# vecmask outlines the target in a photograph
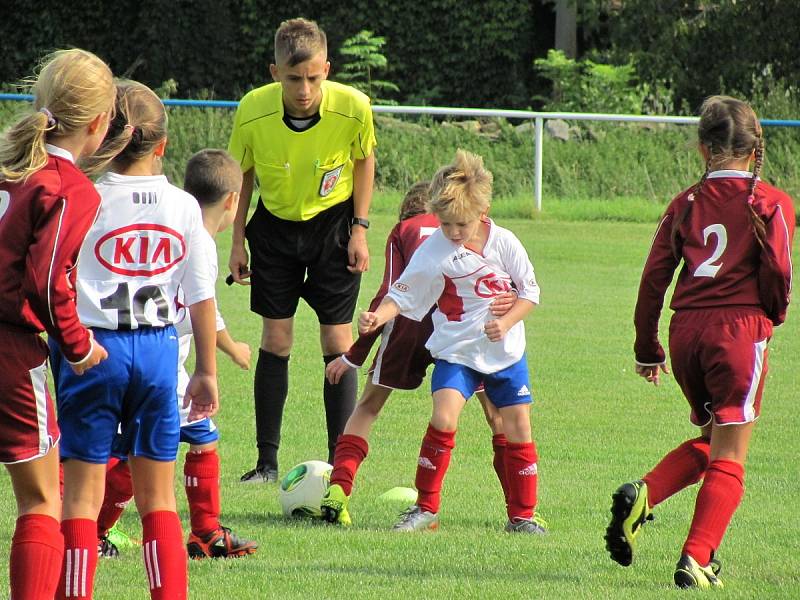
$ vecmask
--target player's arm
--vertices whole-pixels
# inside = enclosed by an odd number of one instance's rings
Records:
[[[60,349],[75,372],[81,374],[107,357],[107,352],[98,342],[94,341],[90,331],[80,323],[75,300],[75,291],[70,279],[74,274],[81,245],[97,214],[98,201],[49,196],[44,199],[42,211],[38,216],[34,242],[28,249],[27,269],[24,292],[30,303],[31,307],[49,335],[58,342]]]
[[[486,334],[490,341],[495,342],[500,341],[511,328],[517,323],[525,318],[535,307],[535,303],[529,300],[522,298],[518,298],[505,315],[489,321],[485,324],[484,329]]]
[[[189,309],[195,346],[195,370],[187,386],[184,399],[184,407],[190,406],[189,421],[193,421],[212,416],[218,410],[218,400],[216,354],[216,310],[214,298],[213,297],[191,304]]]
[[[510,306],[503,313],[499,312],[508,302],[507,295],[514,297],[514,292],[507,292],[499,301],[499,306],[495,308],[496,299],[490,307],[490,313],[497,317],[488,321],[485,325],[484,330],[488,338],[494,342],[501,340],[510,329],[518,322],[525,318],[539,301],[540,291],[532,264],[522,243],[510,233],[502,245],[500,250],[502,262],[516,289],[516,298]]]
[[[758,274],[759,297],[766,313],[776,326],[784,322],[789,303],[792,284],[792,270],[791,251],[795,225],[795,215],[791,200],[787,198],[785,202],[777,204],[774,212],[769,218],[765,218],[765,237],[760,259]]]
[[[234,281],[243,285],[250,285],[246,280],[250,277],[249,262],[249,256],[245,244],[245,229],[247,216],[251,202],[254,185],[254,167],[244,171],[238,207],[232,226],[232,243],[229,264],[230,273]]]
[[[400,307],[391,297],[387,296],[382,301],[375,311],[365,311],[360,314],[358,324],[359,334],[365,334],[370,332],[381,326],[391,319],[400,314]]]
[[[375,157],[373,151],[365,159],[354,159],[353,186],[354,216],[359,218],[368,219],[373,190],[375,166]],[[349,264],[348,268],[351,272],[358,273],[367,271],[369,264],[369,254],[366,236],[366,228],[360,225],[354,224],[351,228],[351,234],[348,246]]]
[[[230,357],[233,362],[241,368],[246,370],[250,368],[251,354],[251,350],[248,344],[244,342],[235,341],[225,327],[216,331],[216,347]]]
[[[634,315],[634,321],[636,333],[634,348],[637,374],[658,386],[660,370],[667,374],[666,356],[658,337],[658,326],[666,291],[680,262],[673,252],[671,240],[671,232],[675,211],[674,202],[667,210],[657,229],[646,261],[641,280]]]

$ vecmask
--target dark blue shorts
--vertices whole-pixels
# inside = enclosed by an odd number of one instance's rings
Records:
[[[529,386],[529,379],[526,358],[524,354],[519,361],[504,369],[491,374],[483,374],[469,367],[437,359],[434,363],[434,368],[431,380],[432,393],[444,388],[456,389],[466,399],[472,396],[482,382],[489,400],[498,408],[520,404],[532,403],[532,398]]]
[[[160,461],[175,461],[178,451],[180,424],[177,402],[177,375],[178,343],[176,331],[172,326],[163,328],[143,328],[127,331],[93,329],[95,338],[108,352],[109,358],[80,376],[76,375],[60,354],[57,344],[51,341],[51,358],[54,374],[59,425],[62,431],[60,450],[62,459],[73,458],[102,465],[108,461],[114,444],[114,454],[139,456]]]

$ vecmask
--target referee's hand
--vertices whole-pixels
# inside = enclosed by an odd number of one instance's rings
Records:
[[[234,281],[241,285],[251,285],[247,280],[251,274],[248,266],[249,260],[248,253],[243,244],[239,246],[234,245],[231,250],[229,264],[230,274],[226,281],[230,286]]]
[[[348,255],[349,261],[348,270],[352,273],[362,273],[367,271],[369,267],[369,253],[366,239],[366,235],[361,227],[355,227],[351,234],[348,246]]]

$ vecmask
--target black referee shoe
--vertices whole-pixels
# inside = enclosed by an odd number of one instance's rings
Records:
[[[278,480],[278,472],[276,468],[270,468],[263,465],[257,465],[255,469],[249,471],[242,475],[240,479],[240,483],[276,483]]]

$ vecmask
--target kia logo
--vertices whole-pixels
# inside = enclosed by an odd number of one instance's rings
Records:
[[[476,280],[474,290],[476,295],[483,298],[490,298],[501,294],[511,289],[509,281],[499,277],[494,273],[490,273],[480,277]]]
[[[158,224],[134,224],[108,232],[97,241],[94,251],[97,259],[103,266],[115,273],[127,276],[152,276],[169,270],[186,256],[186,246],[183,236],[178,232],[168,227]]]

